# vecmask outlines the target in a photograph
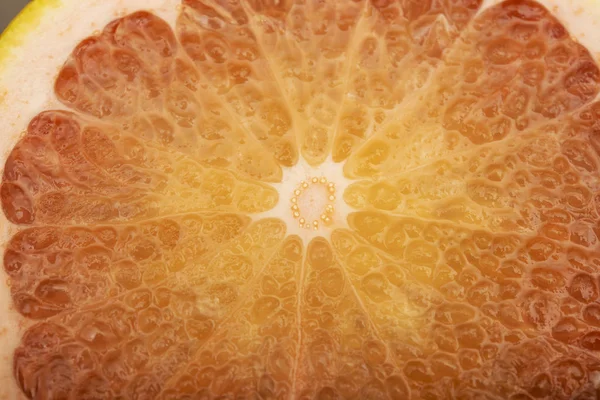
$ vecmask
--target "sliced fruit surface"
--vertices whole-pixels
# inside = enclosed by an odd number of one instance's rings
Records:
[[[34,2],[4,35],[0,81],[8,90],[0,95],[6,153],[0,191],[6,237],[3,262],[1,346],[0,397],[12,399],[511,399],[592,399],[600,396],[600,103],[600,72],[594,56],[593,14],[546,1],[410,0],[263,1],[259,0],[162,0],[119,2]],[[53,48],[44,48],[43,30],[54,39]]]

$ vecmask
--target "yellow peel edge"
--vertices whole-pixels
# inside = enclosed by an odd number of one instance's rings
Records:
[[[41,19],[41,16],[50,8],[57,8],[62,4],[61,0],[33,0],[13,19],[7,27],[0,35],[0,71],[4,65],[6,61],[12,55],[12,50],[22,44],[23,40],[29,32],[35,29]]]

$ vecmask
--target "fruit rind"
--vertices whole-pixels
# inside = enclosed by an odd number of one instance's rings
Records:
[[[6,60],[11,54],[12,50],[22,44],[26,36],[32,32],[37,26],[44,13],[52,8],[59,8],[62,2],[59,0],[37,0],[30,3],[15,17],[4,31],[0,35],[0,72],[3,65],[7,62]]]

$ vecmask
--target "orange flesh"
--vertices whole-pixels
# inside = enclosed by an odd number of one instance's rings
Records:
[[[55,94],[70,111],[44,111],[34,118],[6,162],[0,194],[5,217],[22,228],[8,244],[4,258],[15,308],[30,322],[14,358],[15,379],[29,399],[355,398],[360,399],[591,399],[598,395],[600,332],[599,274],[600,262],[599,104],[593,102],[600,88],[600,71],[590,56],[543,7],[528,1],[508,1],[477,14],[478,0],[358,0],[287,2],[184,0],[175,31],[154,15],[142,11],[110,23],[100,35],[84,40],[67,60],[56,81]],[[345,175],[355,181],[340,195],[353,209],[345,229],[332,229],[330,238],[317,237],[308,243],[286,232],[286,224],[278,218],[251,219],[288,198],[271,186],[302,158],[317,167],[329,157],[344,164]]]

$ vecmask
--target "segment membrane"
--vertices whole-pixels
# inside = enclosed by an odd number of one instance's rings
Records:
[[[150,399],[247,398],[278,399],[597,399],[600,339],[599,275],[600,262],[599,103],[592,102],[599,90],[600,74],[591,56],[546,9],[528,0],[508,0],[479,13],[479,0],[342,0],[338,1],[184,0],[175,29],[146,11],[120,18],[76,47],[56,77],[55,92],[68,111],[48,110],[37,115],[7,158],[0,193],[6,219],[20,227],[5,248],[4,263],[14,307],[23,317],[23,338],[14,355],[14,376],[26,397],[56,399]],[[331,209],[294,186],[309,178],[320,185],[322,200],[344,196]],[[285,225],[284,219],[299,223],[311,215],[307,230]],[[345,176],[333,170],[334,162],[343,162]],[[331,192],[325,184],[332,176],[337,186]],[[287,235],[294,228],[305,236]]]
[[[157,17],[145,12],[138,12],[109,24],[100,35],[86,39],[74,51],[60,72],[55,84],[55,93],[64,104],[81,112],[112,123],[116,129],[126,131],[138,138],[164,148],[184,153],[209,166],[229,169],[255,179],[277,182],[281,177],[281,170],[275,159],[260,142],[247,128],[245,116],[241,119],[234,117],[231,100],[217,91],[206,90],[212,81],[210,76],[194,66],[194,58],[186,55],[186,42],[178,43],[170,27]]]
[[[68,112],[58,111],[46,111],[33,119],[24,138],[19,141],[9,156],[4,169],[1,193],[3,209],[8,219],[15,224],[90,224],[135,221],[178,213],[203,210],[238,211],[249,213],[265,211],[277,204],[278,193],[270,186],[254,181],[238,178],[233,172],[203,166],[188,156],[155,147],[109,125],[91,121]]]
[[[429,85],[435,70],[442,64],[445,50],[453,45],[458,36],[474,16],[481,4],[480,0],[452,1],[433,1],[388,0],[384,1],[367,1],[364,21],[360,27],[359,37],[355,41],[354,56],[340,113],[332,154],[334,161],[341,162],[349,156],[367,139],[385,127],[388,120],[393,120],[413,109],[420,100],[422,90]]]
[[[330,156],[333,137],[337,127],[340,106],[347,95],[348,82],[357,51],[357,42],[362,36],[365,28],[362,24],[366,11],[368,0],[350,0],[327,2],[311,0],[300,2],[285,1],[281,2],[258,1],[249,1],[247,6],[250,20],[278,79],[283,93],[287,99],[291,112],[295,115],[297,139],[302,155],[310,165],[315,166],[321,163]]]
[[[589,52],[570,37],[562,25],[545,9],[536,3],[527,1],[507,1],[485,11],[477,17],[445,55],[444,62],[424,92],[418,94],[419,101],[401,111],[348,159],[344,171],[352,177],[365,177],[415,168],[437,158],[504,139],[510,140],[535,127],[561,117],[591,101],[599,91],[600,72]]]
[[[217,2],[193,0],[184,0],[182,11],[177,22],[177,34],[183,48],[196,67],[207,79],[208,92],[212,92],[226,101],[229,107],[241,122],[242,126],[266,146],[281,165],[289,167],[295,165],[298,159],[298,150],[293,119],[291,114],[260,44],[250,26],[248,16],[238,2]]]

